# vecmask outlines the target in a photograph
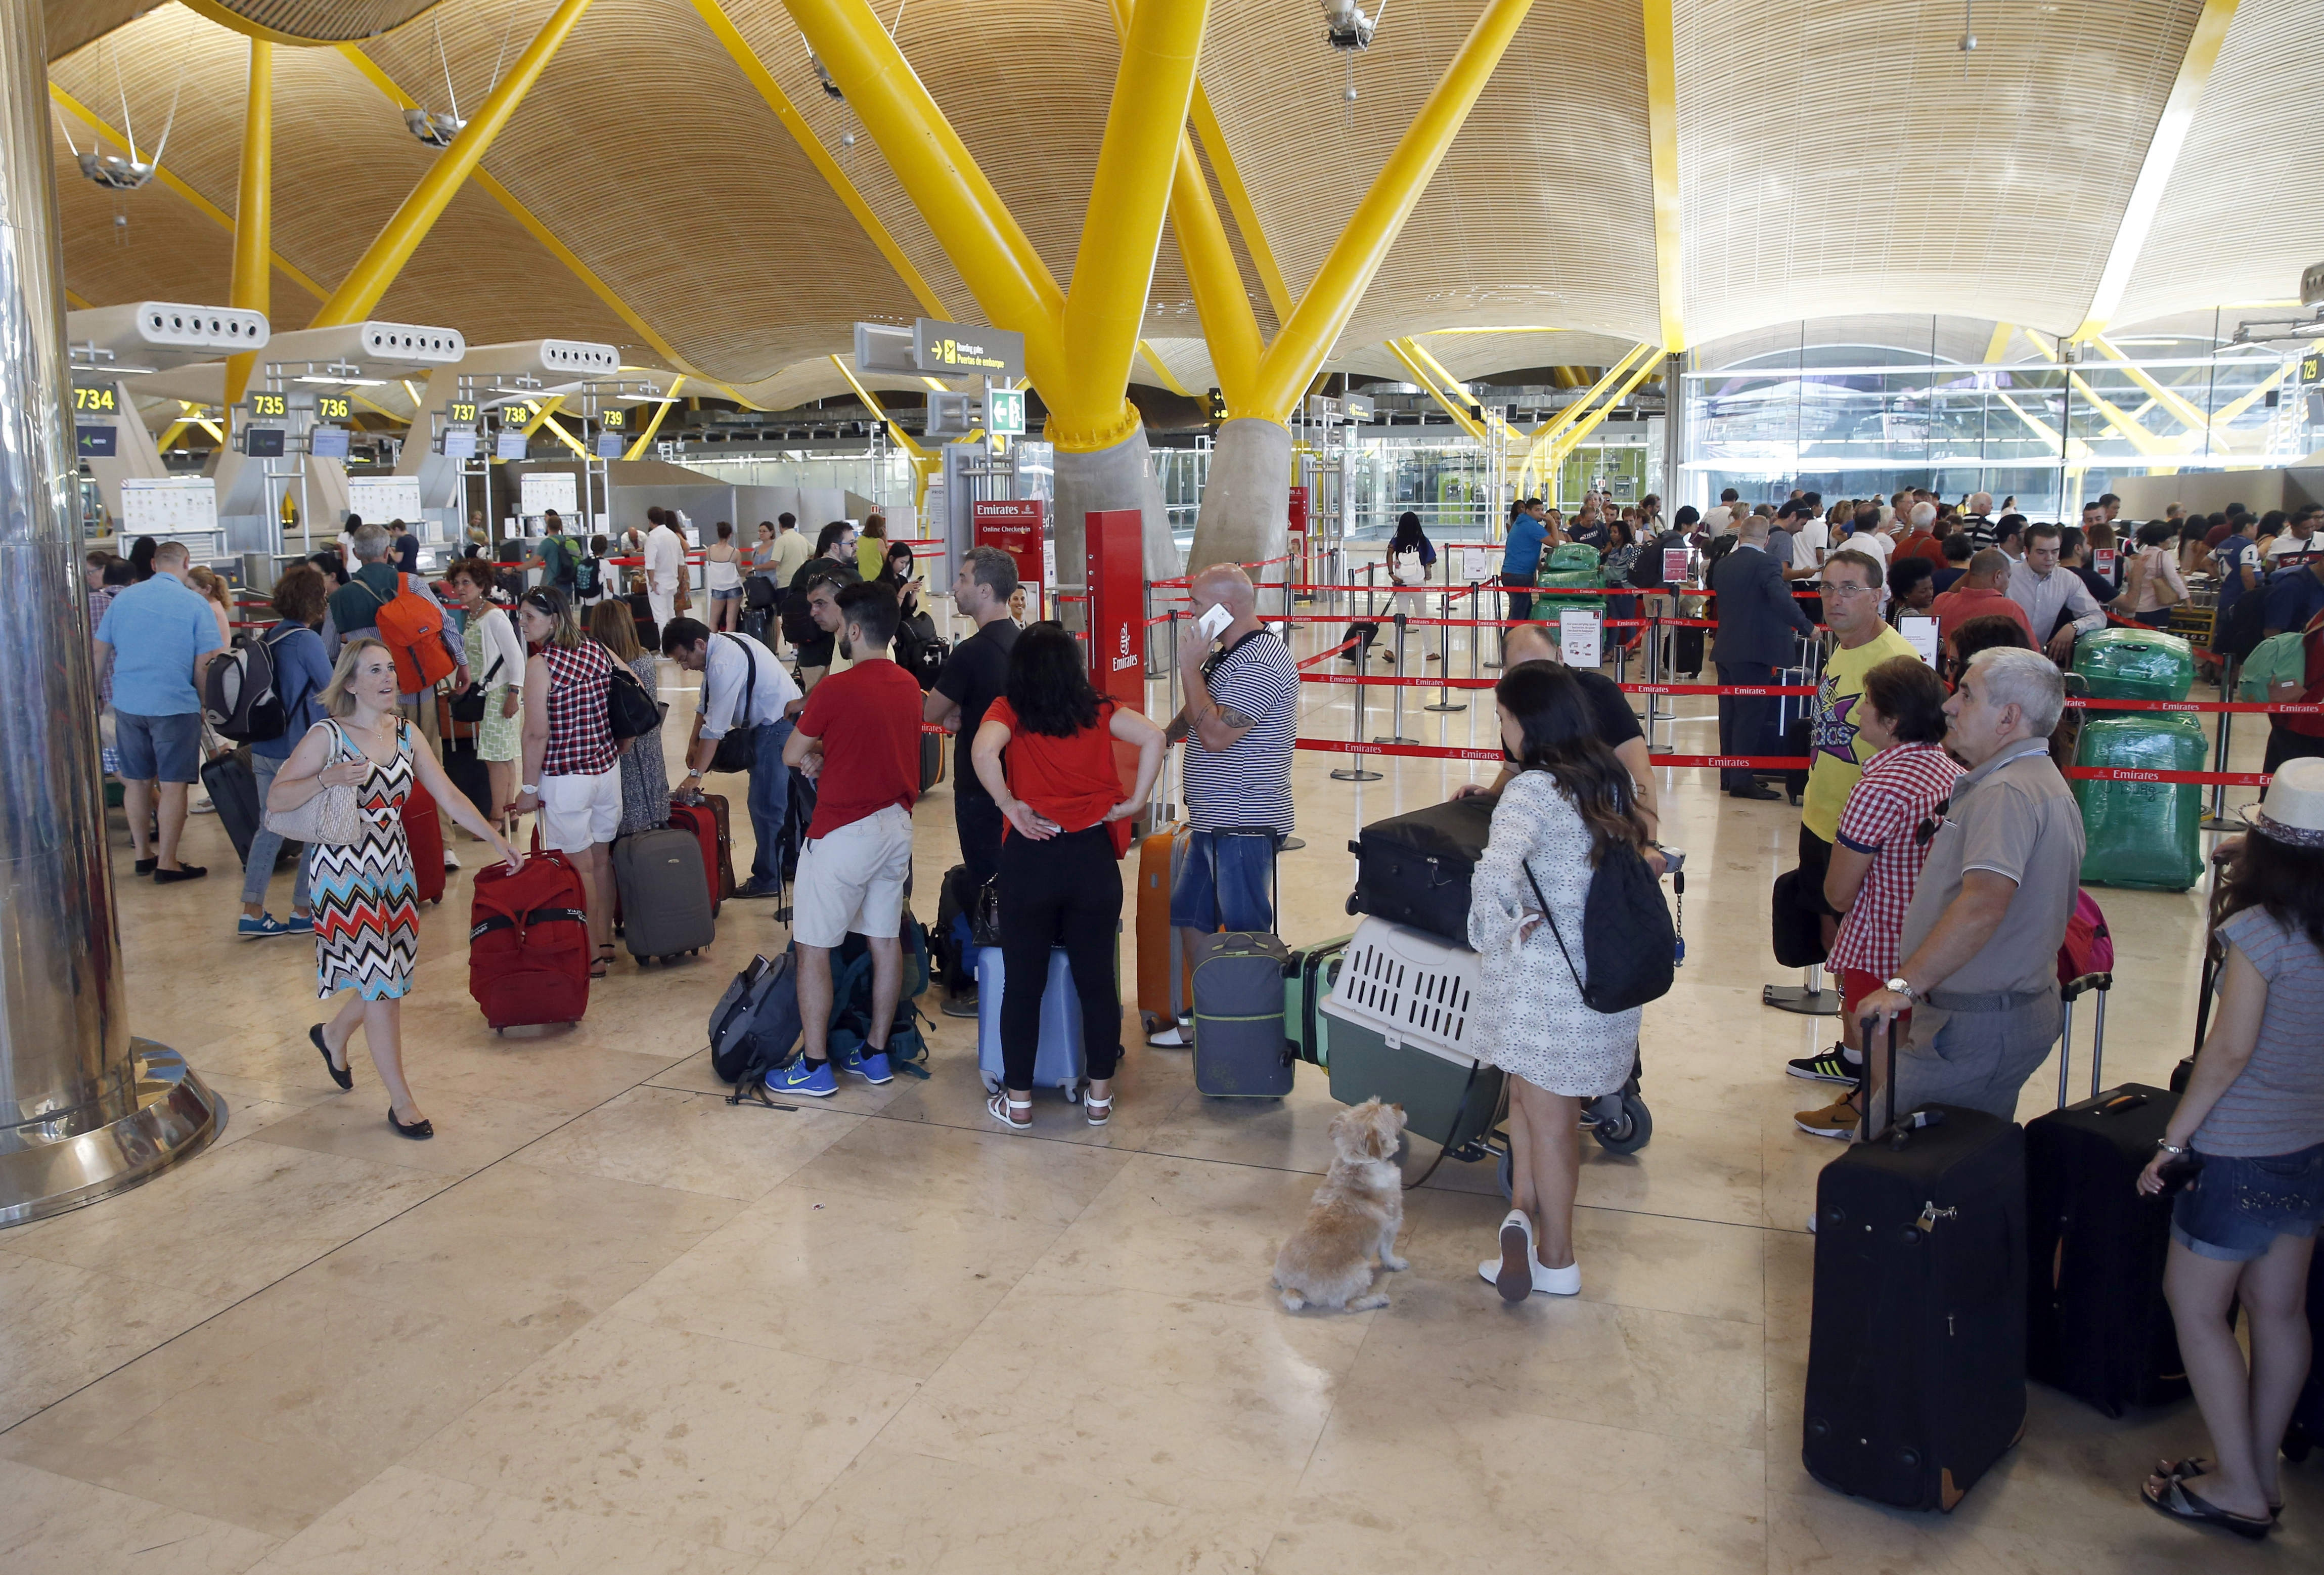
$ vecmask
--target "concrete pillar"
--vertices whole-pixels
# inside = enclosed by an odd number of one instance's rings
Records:
[[[1288,501],[1293,445],[1290,432],[1284,424],[1261,418],[1238,418],[1222,422],[1217,433],[1188,563],[1192,570],[1223,562],[1250,563],[1279,557],[1288,551]],[[1253,578],[1285,578],[1280,573],[1262,571]]]
[[[221,1107],[174,1051],[129,1035],[104,821],[91,653],[72,500],[77,462],[69,426],[58,219],[47,118],[44,10],[39,0],[0,0],[0,756],[8,765],[0,774],[0,1226],[56,1214],[143,1180],[204,1146],[216,1134]]]
[[[1061,579],[1077,584],[1084,563],[1085,514],[1093,512],[1136,507],[1143,512],[1146,572],[1149,580],[1178,577],[1182,568],[1153,471],[1149,447],[1142,423],[1130,436],[1107,449],[1091,451],[1056,449],[1054,509],[1056,557]],[[1068,623],[1079,627],[1078,612]]]

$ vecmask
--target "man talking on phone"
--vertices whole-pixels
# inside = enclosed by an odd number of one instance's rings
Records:
[[[1185,743],[1183,774],[1190,838],[1186,858],[1172,894],[1170,916],[1190,951],[1196,939],[1221,930],[1273,931],[1272,869],[1276,850],[1294,828],[1290,775],[1297,709],[1298,674],[1282,641],[1265,630],[1256,614],[1256,588],[1240,567],[1224,563],[1203,570],[1189,580],[1192,622],[1176,653],[1186,702],[1165,732],[1169,741]],[[1183,1047],[1191,1042],[1184,1024],[1171,1024],[1148,1041],[1158,1047]]]

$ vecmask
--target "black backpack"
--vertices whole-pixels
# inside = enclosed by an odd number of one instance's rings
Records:
[[[772,610],[779,598],[779,588],[773,580],[764,574],[753,574],[745,579],[743,585],[745,607],[753,610]]]
[[[573,565],[572,587],[576,596],[582,598],[593,598],[598,595],[602,587],[603,567],[601,560],[593,557],[582,559]]]
[[[1582,945],[1591,973],[1583,983],[1549,905],[1528,865],[1526,874],[1548,925],[1588,1006],[1600,1014],[1616,1014],[1662,997],[1674,985],[1677,933],[1655,877],[1637,848],[1622,843],[1605,849],[1591,879],[1585,907]]]
[[[780,603],[779,619],[783,638],[795,648],[809,645],[824,633],[814,622],[810,608],[808,593],[803,590],[788,592]]]
[[[2269,582],[2264,579],[2256,587],[2242,592],[2225,615],[2220,617],[2210,646],[2215,654],[2239,662],[2246,660],[2264,639],[2265,632],[2265,605],[2268,599]]]
[[[281,739],[288,727],[289,708],[279,688],[279,678],[272,656],[273,639],[241,635],[225,655],[211,663],[205,676],[203,708],[210,726],[227,740],[240,745]]]

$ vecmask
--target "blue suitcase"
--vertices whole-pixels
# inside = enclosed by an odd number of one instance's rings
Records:
[[[1065,949],[1053,947],[1041,1005],[1039,1042],[1036,1057],[1035,1087],[1056,1087],[1065,1091],[1069,1101],[1078,1101],[1087,1079],[1082,1011]],[[1001,1089],[1003,1068],[1001,1032],[1001,1014],[1005,985],[1003,953],[1000,947],[985,947],[975,951],[975,969],[978,996],[978,1055],[981,1078],[988,1092]]]

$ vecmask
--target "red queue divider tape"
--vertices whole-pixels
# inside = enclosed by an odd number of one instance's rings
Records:
[[[1370,743],[1300,737],[1294,740],[1296,748],[1335,754],[1500,763],[1506,758],[1499,747],[1466,747]],[[2068,778],[2182,785],[2265,786],[2270,778],[2263,773],[2149,772],[2119,768],[2070,767],[2062,772]],[[1733,756],[1711,755],[1650,754],[1650,764],[1661,767],[1803,771],[1812,766],[1808,756]]]
[[[2270,779],[2266,774],[2190,772],[2153,772],[2119,768],[2074,766],[2064,769],[2063,774],[2070,779],[2174,784],[2246,786],[2264,786]]]

